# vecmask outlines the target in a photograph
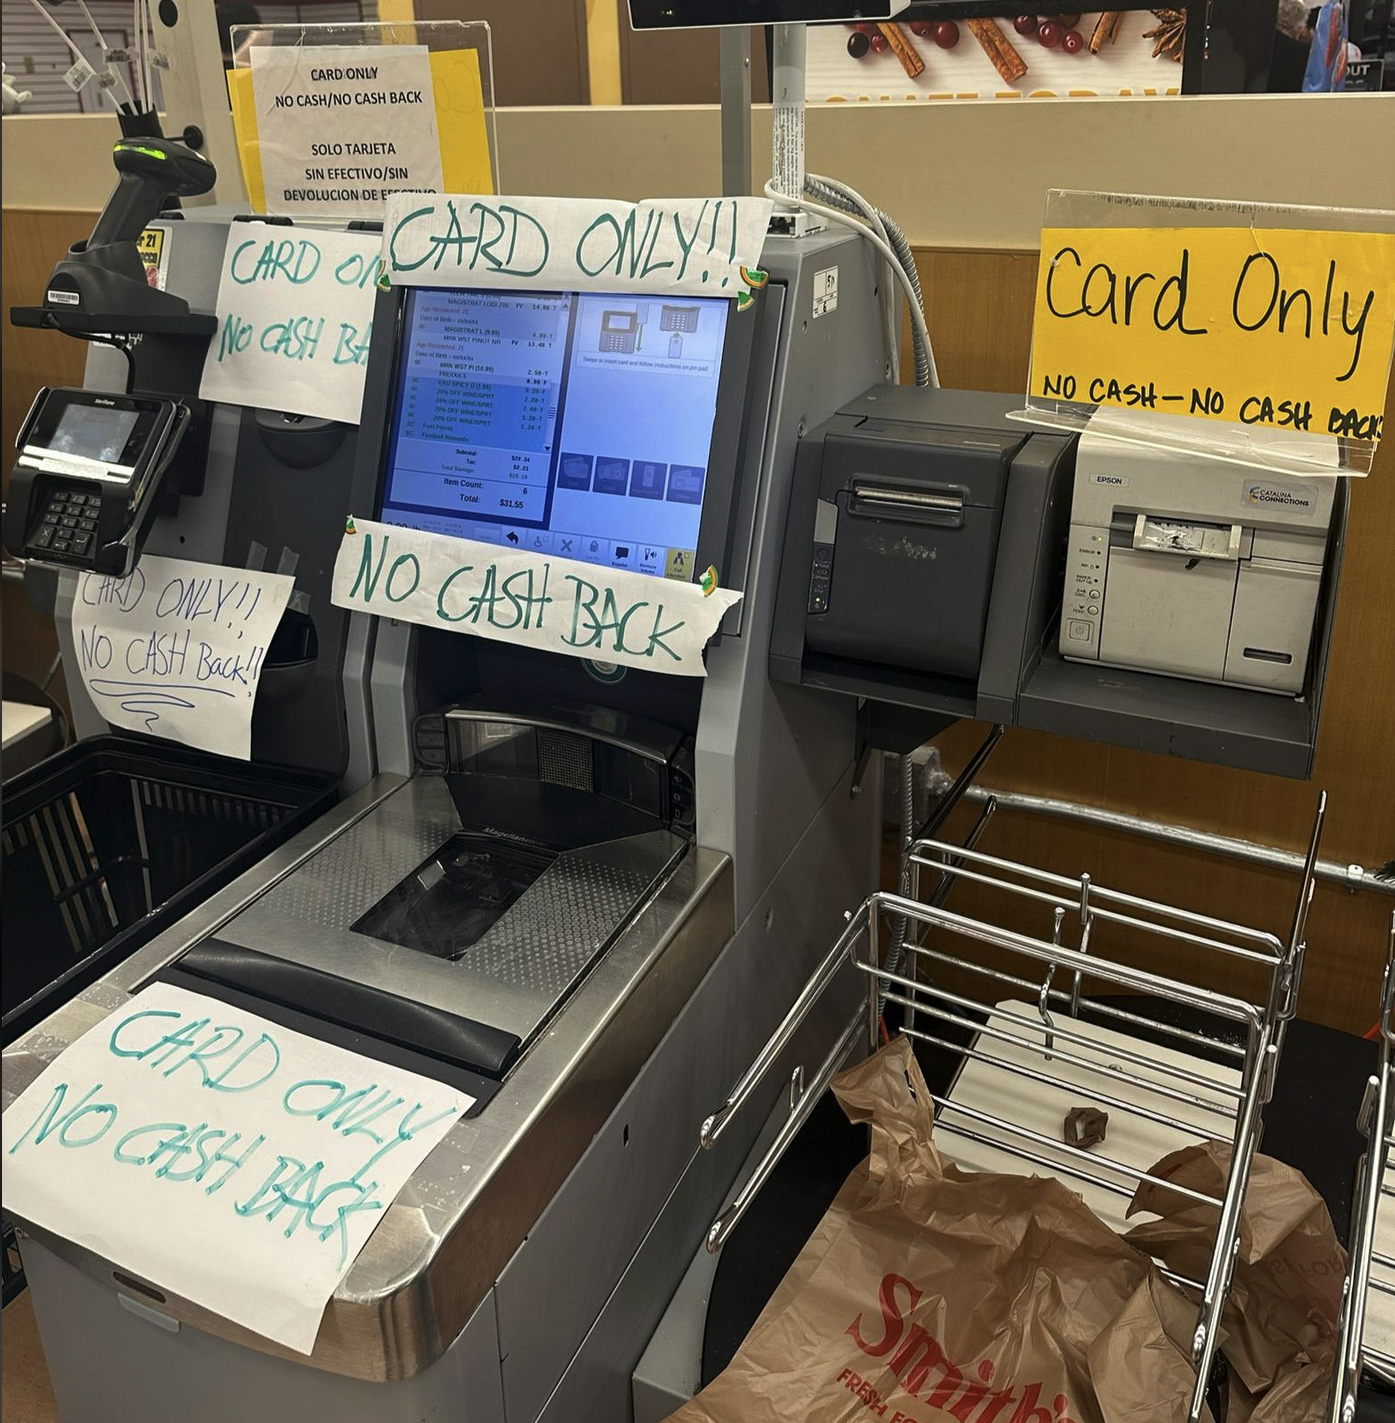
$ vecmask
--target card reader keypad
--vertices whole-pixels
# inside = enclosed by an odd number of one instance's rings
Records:
[[[93,553],[97,535],[97,517],[100,501],[100,494],[60,488],[51,493],[39,522],[28,541],[29,547],[37,551],[86,559]]]

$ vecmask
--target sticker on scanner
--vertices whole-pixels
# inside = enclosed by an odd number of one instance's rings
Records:
[[[675,675],[705,676],[703,650],[728,609],[740,601],[740,593],[713,587],[709,592],[691,582],[694,558],[690,550],[668,550],[665,578],[426,532],[351,518],[334,567],[332,602],[337,606],[573,656]]]

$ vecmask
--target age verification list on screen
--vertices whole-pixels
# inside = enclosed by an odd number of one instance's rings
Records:
[[[674,578],[691,579],[703,506],[729,302],[711,298],[664,299],[583,292],[537,293],[418,289],[410,291],[399,363],[381,515],[384,521]]]

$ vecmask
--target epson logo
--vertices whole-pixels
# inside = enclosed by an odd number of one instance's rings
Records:
[[[116,400],[100,397],[94,397],[94,404],[101,406],[111,407],[115,407]]]
[[[1273,484],[1254,483],[1245,488],[1245,503],[1264,507],[1276,507],[1307,511],[1314,507],[1314,502],[1311,494],[1303,490],[1296,490]]]
[[[1096,474],[1093,479],[1097,485],[1118,486],[1127,486],[1129,482],[1129,477],[1109,474]]]

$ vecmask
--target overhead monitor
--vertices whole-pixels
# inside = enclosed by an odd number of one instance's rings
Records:
[[[615,294],[414,288],[407,295],[399,344],[380,510],[382,521],[664,577],[692,579],[712,476],[713,438],[732,303],[725,299]],[[718,476],[719,499],[730,499],[730,469]]]

